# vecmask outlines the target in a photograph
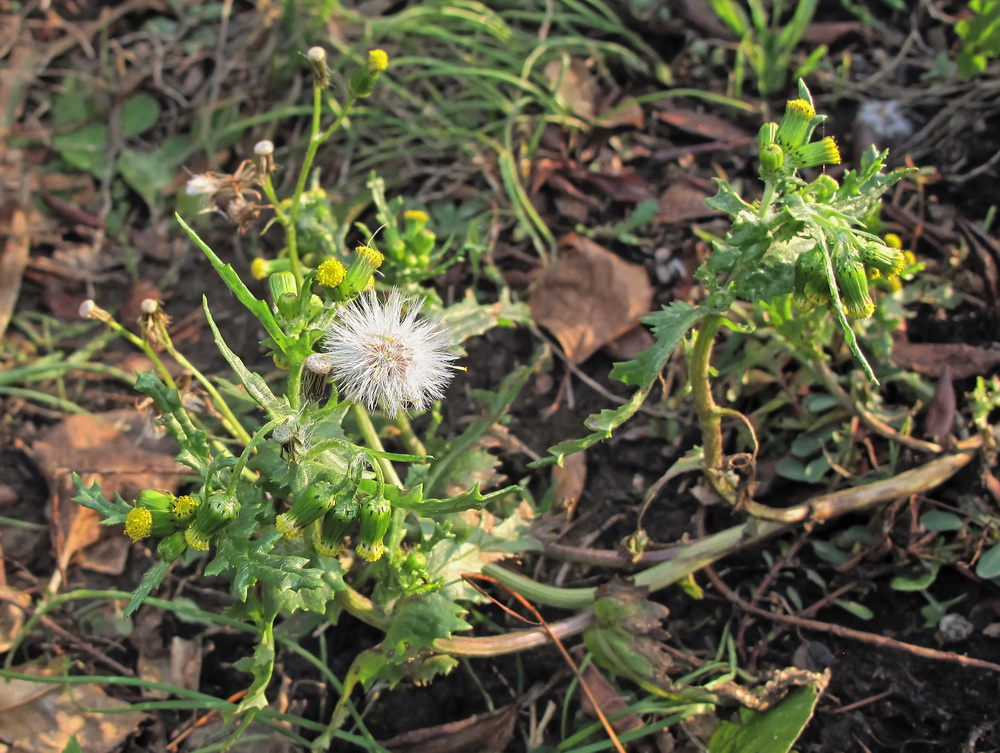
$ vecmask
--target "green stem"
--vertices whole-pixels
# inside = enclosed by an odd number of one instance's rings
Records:
[[[711,392],[710,371],[710,360],[715,337],[726,318],[720,315],[713,314],[702,320],[690,358],[689,376],[696,412],[701,429],[704,463],[707,475],[714,489],[728,501],[734,502],[734,490],[731,483],[722,475],[722,470],[724,457],[722,444],[721,423],[724,412],[715,402]]]
[[[426,448],[422,441],[416,435],[408,418],[404,413],[400,413],[395,422],[400,434],[399,439],[411,454],[424,456],[428,455]]]
[[[762,218],[768,213],[776,195],[777,186],[773,181],[767,180],[764,183],[764,191],[758,212],[758,216]]]
[[[351,411],[358,425],[366,445],[370,448],[381,452],[385,451],[377,432],[366,409],[358,403],[352,403]],[[386,539],[386,547],[389,552],[397,551],[405,534],[404,522],[406,511],[393,505],[390,523]],[[376,461],[381,469],[385,478],[399,489],[403,489],[403,483],[391,462],[386,458],[376,456]]]

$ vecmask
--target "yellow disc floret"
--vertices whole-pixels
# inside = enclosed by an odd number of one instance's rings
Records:
[[[327,259],[318,266],[316,278],[317,282],[323,287],[334,288],[340,285],[346,277],[346,269],[340,261],[335,259]]]
[[[146,538],[151,534],[152,528],[152,514],[148,509],[141,507],[134,507],[126,516],[124,531],[133,541],[138,541]]]
[[[369,52],[369,66],[375,71],[383,71],[387,69],[389,60],[388,55],[383,49],[374,49]]]

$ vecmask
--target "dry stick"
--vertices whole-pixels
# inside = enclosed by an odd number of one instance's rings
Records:
[[[710,565],[704,569],[706,574],[716,588],[729,600],[741,609],[759,617],[809,630],[823,632],[893,650],[907,652],[926,659],[954,662],[965,666],[1000,672],[1000,665],[950,652],[939,651],[895,640],[890,638],[848,628],[839,625],[812,620],[790,615],[778,615],[750,604],[727,586]]]
[[[692,542],[671,547],[661,563],[638,574],[636,581],[656,591],[724,557],[794,528],[794,524],[808,521],[821,523],[834,517],[921,492],[941,484],[970,462],[983,442],[979,436],[958,443],[959,452],[941,457],[891,478],[863,486],[823,495],[786,510],[789,514],[785,522],[751,521]],[[582,632],[592,623],[593,611],[584,608],[593,603],[594,588],[569,589],[544,586],[492,563],[484,567],[484,572],[515,588],[530,589],[533,600],[582,611],[568,618],[546,627],[561,638]],[[545,632],[536,628],[498,636],[438,638],[433,645],[443,653],[471,656],[493,656],[521,651],[547,644],[549,639]],[[631,564],[624,559],[623,566]]]

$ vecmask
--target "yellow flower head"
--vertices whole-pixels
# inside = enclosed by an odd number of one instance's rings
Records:
[[[323,287],[334,288],[340,285],[344,280],[346,276],[346,269],[340,261],[335,259],[327,259],[321,263],[317,269],[316,281]]]
[[[387,53],[381,49],[374,49],[369,52],[369,65],[372,70],[380,72],[387,69],[389,60]]]
[[[148,509],[141,507],[134,507],[126,516],[124,532],[134,541],[138,541],[146,538],[151,534],[152,528],[152,514]]]

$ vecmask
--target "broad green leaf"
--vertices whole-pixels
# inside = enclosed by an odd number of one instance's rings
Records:
[[[851,555],[841,550],[832,544],[818,539],[812,541],[811,544],[816,554],[822,559],[834,565],[840,565],[850,559]]]
[[[855,601],[840,599],[834,599],[833,603],[860,619],[867,621],[873,619],[874,613],[871,609]]]
[[[805,686],[794,689],[782,702],[764,712],[757,712],[741,708],[739,724],[724,720],[709,742],[707,750],[711,753],[788,753],[813,714],[819,695],[819,690],[814,686]]]
[[[920,515],[920,523],[927,531],[951,531],[960,530],[964,527],[964,523],[960,517],[950,512],[939,510],[931,510]]]
[[[141,135],[154,126],[160,117],[162,109],[157,99],[146,93],[139,93],[132,97],[123,105],[121,113],[121,132],[124,137],[131,137]]]
[[[642,322],[651,326],[656,342],[653,346],[642,352],[633,361],[615,363],[610,373],[611,377],[633,386],[647,387],[654,383],[685,333],[702,319],[715,312],[707,307],[695,306],[685,302],[675,301],[661,311],[641,318]]]
[[[928,570],[913,577],[897,576],[892,579],[890,583],[891,588],[898,591],[919,591],[924,590],[930,586],[937,577],[939,566],[937,563],[932,563]]]
[[[52,140],[53,146],[68,163],[81,170],[92,173],[97,177],[103,177],[107,160],[108,138],[107,126],[102,123],[91,123],[71,132],[54,136]]]
[[[176,165],[163,157],[159,151],[151,152],[143,152],[131,149],[124,149],[118,157],[117,168],[122,178],[143,200],[152,211],[161,204],[164,189],[174,178]]]
[[[74,734],[68,741],[63,749],[62,753],[84,753],[84,752],[76,736]]]
[[[1000,543],[992,547],[983,553],[978,562],[976,568],[976,574],[980,577],[986,579],[997,578],[1000,574]]]

